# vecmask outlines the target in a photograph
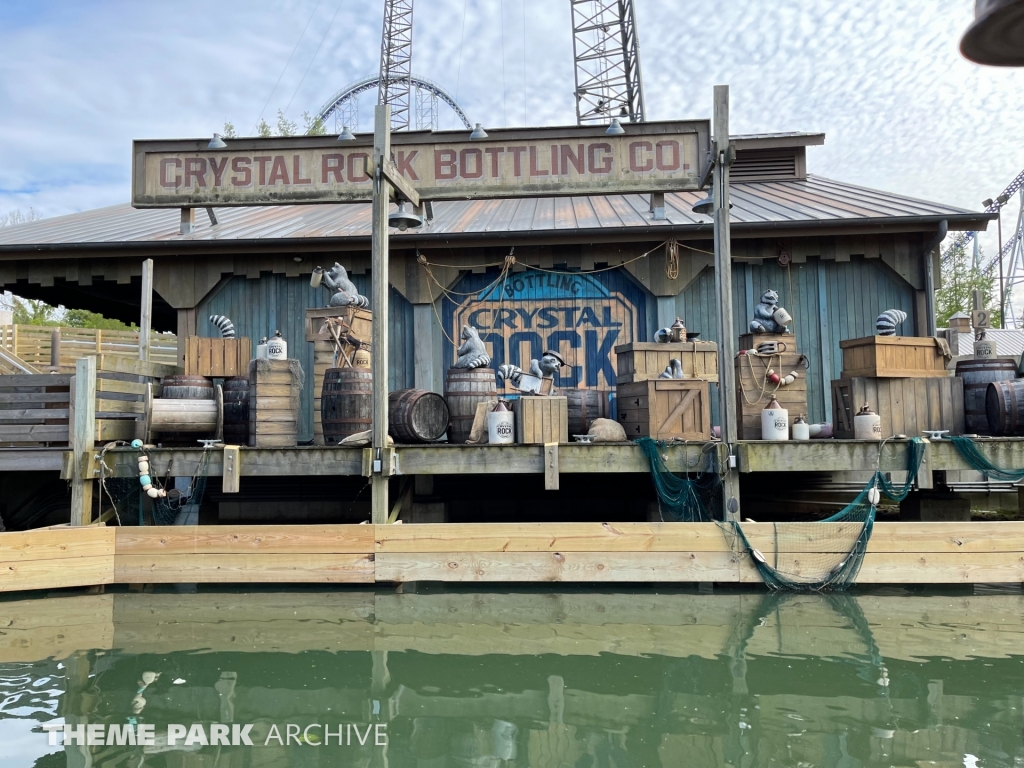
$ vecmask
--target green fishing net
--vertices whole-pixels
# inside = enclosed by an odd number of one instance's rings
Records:
[[[722,519],[722,503],[721,478],[712,463],[713,453],[704,453],[695,463],[693,476],[680,477],[669,471],[661,454],[667,444],[644,436],[635,441],[648,460],[653,482],[658,498],[662,520],[673,522],[710,522]]]
[[[873,527],[878,499],[882,494],[895,502],[902,501],[911,490],[923,458],[926,444],[921,438],[913,438],[908,445],[906,481],[901,485],[893,484],[877,469],[872,478],[852,502],[831,517],[815,522],[787,522],[773,525],[773,534],[769,539],[752,542],[738,521],[723,521],[721,478],[710,464],[710,453],[694,476],[679,477],[668,470],[662,452],[667,444],[641,437],[636,442],[648,460],[663,519],[667,521],[690,522],[719,522],[735,550],[748,553],[766,585],[773,590],[802,591],[842,591],[853,585],[862,564]]]
[[[820,591],[844,591],[854,584],[864,558],[873,528],[877,504],[882,494],[895,502],[903,501],[912,488],[924,455],[926,443],[920,438],[912,438],[908,446],[906,481],[898,486],[890,483],[881,471],[876,470],[872,478],[852,502],[834,515],[819,521],[778,523],[773,525],[773,534],[768,538],[753,543],[738,521],[726,522],[723,527],[732,534],[739,549],[748,554],[769,589],[801,592]]]
[[[1008,482],[1017,482],[1024,479],[1024,469],[1002,469],[994,466],[979,450],[971,438],[959,436],[949,438],[957,451],[967,464],[984,475],[986,479]]]

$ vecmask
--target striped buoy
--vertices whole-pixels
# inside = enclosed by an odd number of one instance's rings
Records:
[[[222,338],[235,338],[235,328],[233,323],[228,317],[221,315],[213,315],[209,317],[209,321],[220,330],[222,334]]]
[[[876,327],[877,335],[882,336],[896,336],[896,327],[905,320],[907,319],[907,313],[898,309],[890,309],[880,314],[876,321]]]

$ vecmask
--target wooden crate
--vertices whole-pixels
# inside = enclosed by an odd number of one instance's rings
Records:
[[[859,409],[866,403],[881,417],[882,438],[903,434],[911,437],[920,436],[923,430],[949,430],[952,435],[963,434],[965,419],[963,389],[963,380],[957,377],[907,378],[894,378],[851,377],[831,381],[831,388],[833,408],[834,436],[841,439],[854,439],[853,419]]]
[[[782,407],[788,410],[791,424],[797,415],[808,413],[807,396],[807,372],[801,365],[803,358],[801,354],[787,352],[769,357],[737,355],[735,359],[735,374],[737,385],[737,416],[738,438],[742,440],[761,440],[761,412],[774,396]],[[770,366],[782,377],[795,370],[799,377],[790,385],[776,388],[776,384],[764,383],[766,369]]]
[[[249,402],[250,424],[249,445],[253,447],[294,447],[297,443],[299,412],[291,397],[293,377],[290,360],[259,361],[260,365],[255,360],[250,363],[249,373],[250,383],[250,398]],[[269,364],[269,369],[263,367]]]
[[[186,338],[185,353],[185,374],[209,377],[233,377],[246,375],[249,362],[253,355],[251,338],[210,338],[191,336]]]
[[[646,381],[658,378],[668,365],[671,359],[676,358],[681,361],[684,374],[688,377],[718,382],[718,355],[716,343],[704,341],[671,343],[632,343],[615,346],[617,374],[616,379],[617,385]]]
[[[524,395],[513,401],[513,408],[515,416],[516,442],[522,444],[568,443],[568,419],[567,396],[528,396]]]
[[[709,381],[692,378],[688,379],[656,379],[617,386],[618,418],[630,439],[647,436],[660,440],[675,439],[704,441],[711,439]]]
[[[786,353],[792,353],[797,351],[797,342],[795,334],[759,334],[747,333],[740,335],[738,350],[743,350],[756,349],[757,345],[761,343],[771,341],[780,342],[786,344]]]
[[[896,378],[941,377],[951,375],[946,368],[947,360],[942,353],[937,339],[929,337],[873,336],[840,341],[843,358],[843,369],[840,378],[869,377],[892,377]]]
[[[305,330],[306,340],[310,342],[331,340],[331,334],[323,327],[325,318],[343,318],[344,326],[352,336],[368,347],[372,340],[372,313],[369,309],[350,307],[329,307],[325,308],[314,308],[305,310]]]

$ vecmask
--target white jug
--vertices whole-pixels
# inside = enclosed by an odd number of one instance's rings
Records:
[[[789,423],[788,410],[781,407],[777,400],[773,397],[761,414],[762,440],[789,440]]]
[[[514,444],[514,414],[500,400],[497,405],[488,415],[488,444]]]
[[[869,404],[866,403],[854,418],[854,438],[864,440],[882,440],[881,420],[879,415],[870,410]]]
[[[273,360],[283,360],[287,359],[287,343],[283,338],[279,330],[267,342],[267,358]]]
[[[797,441],[810,440],[810,426],[801,414],[797,416],[792,425],[792,439]]]

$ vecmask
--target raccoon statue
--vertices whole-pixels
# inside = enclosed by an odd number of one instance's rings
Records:
[[[458,349],[458,358],[453,367],[464,369],[475,369],[489,366],[491,359],[488,354],[477,330],[471,326],[464,324],[460,337],[463,343]]]
[[[776,291],[769,289],[762,294],[760,301],[754,308],[754,318],[749,326],[751,333],[762,333],[783,334],[788,333],[788,327],[777,323],[774,319],[774,314],[778,308],[779,297]]]
[[[366,297],[359,294],[355,286],[349,279],[345,268],[336,262],[331,270],[323,275],[322,284],[334,292],[329,302],[329,307],[337,307],[352,306],[363,308],[369,306],[369,301]]]

